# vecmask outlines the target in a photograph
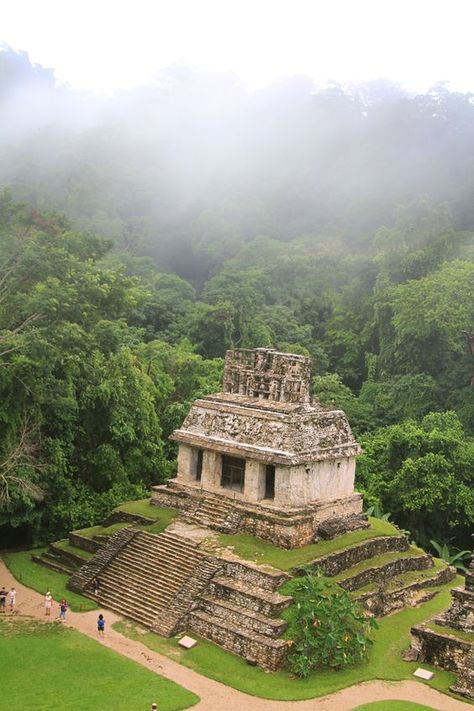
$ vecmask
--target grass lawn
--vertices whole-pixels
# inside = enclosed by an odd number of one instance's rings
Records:
[[[105,527],[101,525],[98,525],[87,528],[73,531],[78,534],[86,537],[91,538],[96,535],[111,535],[117,531],[132,524],[125,522],[118,522]]]
[[[56,542],[54,545],[64,551],[73,553],[83,558],[85,562],[91,558],[94,554],[91,552],[78,548],[74,546],[70,545],[68,539],[63,539]]]
[[[474,633],[469,633],[462,630],[455,629],[450,627],[439,625],[431,621],[428,626],[432,630],[439,633],[449,635],[455,637],[460,640],[474,645]]]
[[[324,541],[308,545],[302,548],[289,550],[279,548],[269,543],[246,534],[231,535],[227,534],[219,534],[218,539],[221,547],[232,547],[235,553],[243,558],[257,563],[270,565],[287,572],[293,568],[307,564],[318,558],[369,539],[380,536],[390,536],[401,535],[399,530],[389,522],[369,517],[370,528],[349,532],[332,540]]]
[[[395,681],[412,678],[413,673],[420,664],[401,661],[401,653],[409,646],[409,633],[410,627],[446,609],[450,603],[450,588],[455,584],[460,584],[462,580],[459,576],[456,580],[440,588],[438,596],[418,607],[406,609],[379,620],[379,629],[374,632],[374,641],[369,660],[362,665],[338,672],[323,669],[304,680],[290,678],[287,672],[268,673],[256,667],[251,667],[242,659],[205,640],[200,640],[198,645],[190,650],[182,650],[175,639],[166,639],[149,632],[142,633],[133,624],[126,622],[115,623],[114,628],[134,639],[138,639],[152,649],[167,655],[202,674],[249,694],[275,700],[295,700],[319,697],[360,682],[376,679]],[[449,686],[455,682],[455,675],[423,665],[436,673],[431,682],[421,682],[447,693]]]
[[[71,610],[78,612],[97,609],[97,605],[94,601],[68,590],[66,586],[69,576],[49,569],[32,561],[31,554],[40,554],[44,549],[35,549],[35,550],[10,553],[3,553],[2,557],[6,565],[17,580],[26,586],[44,594],[49,590],[56,601],[66,598]]]
[[[178,513],[177,509],[156,506],[149,503],[150,499],[144,499],[142,500],[128,501],[117,507],[114,511],[123,511],[140,515],[159,520],[164,517],[171,521]]]
[[[53,623],[43,624],[31,621],[0,621],[0,657],[2,661],[2,678],[1,707],[5,709],[31,708],[37,711],[50,711],[57,708],[66,711],[128,711],[135,709],[149,709],[152,702],[156,702],[160,711],[179,711],[197,703],[198,697],[194,694],[114,652],[74,630]]]
[[[391,578],[385,582],[384,586],[386,590],[393,590],[403,585],[407,585],[422,580],[426,581],[435,577],[438,572],[446,568],[447,563],[441,559],[433,558],[433,566],[422,570],[407,571]],[[371,592],[377,589],[377,581],[359,588],[351,593],[351,596],[358,596],[364,593]]]
[[[431,707],[411,702],[399,700],[388,700],[386,701],[377,701],[355,707],[352,711],[436,711]]]
[[[155,519],[155,523],[139,525],[128,522],[118,522],[105,527],[100,525],[95,526],[75,531],[75,533],[91,538],[97,535],[111,535],[122,528],[131,526],[137,529],[156,534],[162,532],[172,521],[178,513],[176,509],[152,506],[148,504],[148,500],[142,500],[127,502],[114,510],[121,510],[146,516],[150,518]],[[146,506],[150,510],[144,510]]]

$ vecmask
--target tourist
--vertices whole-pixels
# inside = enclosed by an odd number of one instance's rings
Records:
[[[66,614],[68,607],[67,601],[64,599],[62,599],[60,605],[59,619],[63,621],[67,620],[66,619]]]
[[[104,637],[105,633],[105,622],[104,618],[102,614],[99,614],[98,621],[98,629],[99,637]]]
[[[16,588],[12,587],[9,594],[10,610],[11,613],[13,613],[15,609],[16,599]]]
[[[157,705],[156,703],[152,703],[151,707],[151,711],[157,711]]]
[[[94,577],[93,582],[93,590],[95,595],[97,595],[99,593],[100,587],[100,582],[98,578],[96,577]]]
[[[0,592],[0,613],[5,613],[5,607],[6,603],[7,591],[3,586]]]
[[[50,592],[51,591],[48,591],[45,596],[45,615],[50,617],[52,605],[52,596]]]

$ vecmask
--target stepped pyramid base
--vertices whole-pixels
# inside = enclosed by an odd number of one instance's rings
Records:
[[[305,546],[322,538],[331,538],[351,530],[368,527],[367,517],[362,513],[362,495],[357,493],[342,498],[311,503],[303,507],[280,509],[263,499],[260,505],[233,498],[232,492],[226,493],[205,491],[195,484],[184,484],[174,479],[165,484],[152,487],[151,504],[179,509],[184,519],[212,529],[233,534],[239,532],[246,533],[262,539],[271,541],[274,545],[289,549]]]
[[[235,561],[207,554],[199,548],[199,540],[180,535],[176,530],[186,531],[185,525],[178,529],[171,528],[160,534],[153,534],[131,528],[122,529],[111,535],[96,554],[71,577],[69,587],[95,598],[100,605],[118,612],[162,636],[168,637],[182,631],[195,632],[264,668],[274,670],[283,665],[287,646],[279,637],[287,626],[277,615],[292,602],[292,598],[278,594],[277,589],[289,577],[280,571],[264,570],[253,564],[239,559]],[[98,593],[94,595],[96,579],[100,582]]]

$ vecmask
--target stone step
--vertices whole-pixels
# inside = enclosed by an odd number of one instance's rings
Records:
[[[215,617],[217,619],[224,619],[238,627],[252,630],[262,635],[275,638],[281,636],[288,626],[284,620],[275,618],[268,617],[225,600],[208,597],[202,597],[199,603],[199,609],[204,612]]]
[[[133,542],[132,549],[145,552],[152,554],[161,554],[167,551],[174,554],[184,553],[188,556],[202,557],[202,552],[196,549],[196,544],[193,540],[188,546],[185,540],[176,538],[175,540],[163,533],[155,535],[150,534],[146,535],[138,533]]]
[[[173,590],[178,589],[184,580],[190,576],[176,571],[164,572],[160,575],[151,577],[148,572],[145,566],[134,569],[122,565],[118,560],[111,564],[106,572],[106,578],[110,579],[114,578],[114,582],[122,588],[125,580],[129,584],[135,585],[138,589],[145,590],[152,595],[154,591],[165,587]],[[100,578],[101,584],[103,578]]]
[[[98,595],[98,600],[104,603],[114,601],[116,605],[120,605],[129,606],[133,608],[138,608],[152,612],[157,609],[167,609],[169,605],[171,595],[166,591],[159,591],[153,596],[147,594],[143,591],[138,592],[121,590],[112,582],[102,585]]]
[[[171,570],[175,571],[177,567],[178,569],[184,572],[192,572],[199,561],[198,560],[190,562],[183,556],[167,556],[154,559],[146,558],[146,567],[149,572],[155,572],[159,573],[163,571]],[[132,567],[141,567],[143,564],[143,557],[136,554],[136,551],[130,550],[125,550],[121,556],[121,561],[126,562]]]
[[[454,568],[447,565],[444,569],[433,570],[432,575],[422,577],[418,580],[410,582],[405,582],[403,574],[391,580],[389,586],[380,590],[373,590],[366,592],[355,591],[352,595],[353,599],[357,600],[367,612],[376,617],[381,617],[403,608],[420,604],[432,598],[437,593],[433,589],[450,581],[457,575]]]
[[[119,612],[151,628],[160,634],[169,635],[179,626],[209,583],[209,578],[222,568],[222,563],[199,550],[196,542],[174,534],[153,534],[134,530],[127,534],[123,532],[121,541],[117,540],[111,542],[115,547],[112,552],[107,545],[97,554],[96,569],[100,584],[98,599],[102,605]],[[100,556],[105,562],[99,571]]]
[[[456,636],[454,631],[447,630],[442,632],[430,628],[430,622],[422,623],[411,628],[411,647],[417,652],[417,661],[424,663],[442,667],[444,670],[457,673],[463,670],[464,664],[469,654],[474,647],[472,643]]]
[[[125,608],[137,609],[138,611],[142,610],[153,617],[157,610],[168,610],[169,600],[167,594],[158,595],[153,598],[147,596],[142,593],[136,594],[132,591],[129,593],[117,590],[115,587],[106,587],[98,593],[98,600],[104,604],[113,603],[116,605],[121,605]]]
[[[186,562],[192,566],[201,561],[206,556],[203,554],[193,549],[188,553],[183,548],[159,547],[153,549],[144,548],[138,541],[127,547],[128,552],[151,561],[162,560],[174,560],[180,562],[188,561]]]
[[[188,618],[188,626],[189,630],[246,659],[250,662],[269,670],[275,670],[281,667],[288,648],[287,643],[283,640],[269,638],[252,631],[243,629],[222,619],[217,619],[213,616],[201,611],[192,611]]]
[[[129,556],[133,556],[143,560],[148,560],[151,564],[162,563],[168,561],[172,564],[182,564],[192,568],[206,557],[202,554],[198,554],[193,550],[188,555],[181,549],[174,551],[171,549],[162,549],[148,550],[141,548],[139,544],[135,544],[127,547],[127,552]]]
[[[161,576],[149,574],[145,568],[139,569],[132,569],[123,566],[116,562],[110,566],[105,575],[100,578],[100,581],[113,578],[115,583],[123,586],[125,581],[130,584],[137,586],[141,589],[146,590],[151,594],[153,590],[173,587],[173,589],[179,586],[186,576],[175,574],[159,575]]]
[[[70,532],[68,536],[69,541],[70,545],[88,552],[92,553],[96,553],[100,548],[100,544],[92,538],[82,535],[76,532]]]
[[[327,576],[334,576],[350,568],[364,560],[367,560],[375,556],[397,551],[399,552],[408,550],[409,546],[409,542],[405,536],[381,536],[361,542],[357,544],[315,559],[308,565],[315,570],[318,568]],[[304,569],[296,568],[291,571],[296,575],[300,575],[304,573],[308,566],[306,564]]]
[[[401,556],[396,553],[389,553],[382,556],[380,560],[372,565],[362,566],[355,566],[346,570],[336,578],[336,582],[344,589],[351,592],[372,582],[376,582],[385,581],[399,574],[409,571],[422,570],[433,566],[432,557],[428,554],[417,554]]]
[[[52,570],[63,574],[70,575],[74,573],[74,569],[62,563],[57,561],[45,553],[41,555],[32,555],[31,558],[34,562]]]
[[[58,559],[62,560],[67,564],[69,564],[75,569],[83,565],[87,562],[88,558],[86,558],[77,553],[62,548],[56,543],[50,543],[48,548],[48,552],[52,553],[54,557],[56,555]]]
[[[236,578],[240,580],[256,587],[271,591],[277,591],[291,576],[277,569],[271,569],[267,570],[262,568],[256,564],[242,560],[223,561],[223,575],[227,577]]]
[[[283,596],[276,592],[267,591],[235,579],[223,576],[219,576],[212,579],[210,586],[212,596],[218,599],[225,599],[232,603],[265,615],[272,617],[278,616],[280,612],[291,604],[292,600],[291,596]]]
[[[99,600],[99,602],[104,609],[109,609],[135,621],[144,626],[150,628],[154,624],[156,617],[160,614],[160,610],[155,610],[152,615],[146,610],[122,602],[111,599],[106,601]]]
[[[168,534],[164,533],[147,534],[140,532],[137,533],[133,542],[134,546],[142,551],[153,552],[167,551],[182,552],[188,555],[202,556],[202,552],[198,549],[195,541],[187,540],[182,538],[174,538]]]

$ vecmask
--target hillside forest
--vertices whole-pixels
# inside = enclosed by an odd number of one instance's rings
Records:
[[[149,486],[174,475],[176,450],[168,439],[196,397],[219,390],[226,348],[271,347],[312,357],[314,397],[345,410],[364,451],[358,462],[356,488],[365,494],[366,508],[399,524],[419,545],[446,544],[451,551],[472,548],[474,521],[474,363],[468,338],[474,328],[474,98],[438,85],[425,95],[412,95],[388,81],[317,89],[303,76],[251,93],[232,75],[199,73],[176,67],[157,78],[155,85],[103,97],[81,94],[55,82],[54,71],[32,64],[26,54],[4,48],[0,53],[0,531],[2,546],[51,540],[73,529],[95,524],[123,500],[146,497]]]

